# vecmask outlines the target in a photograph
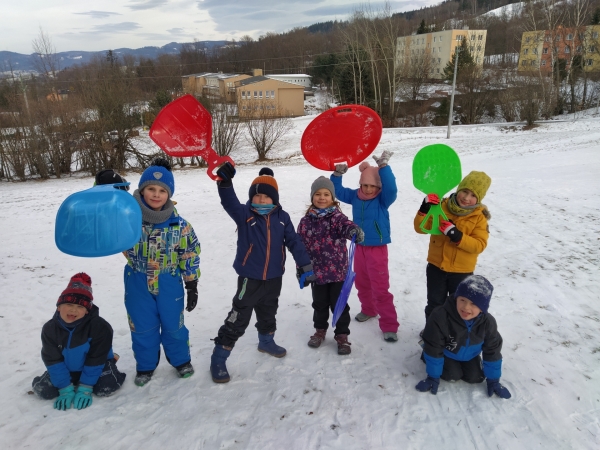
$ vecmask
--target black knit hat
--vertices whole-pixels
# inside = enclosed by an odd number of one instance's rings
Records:
[[[457,299],[460,296],[468,299],[480,309],[483,313],[487,313],[492,295],[493,291],[493,286],[487,279],[479,275],[471,275],[463,280],[458,286],[454,294]]]
[[[267,167],[265,167],[260,170],[258,177],[253,180],[249,190],[249,200],[251,201],[255,194],[263,194],[269,196],[273,200],[273,204],[278,205],[279,203],[278,185],[275,179],[273,170]]]
[[[95,185],[101,185],[121,183],[125,183],[128,181],[112,169],[104,169],[97,173],[95,177]],[[118,189],[129,191],[129,186],[119,186]]]

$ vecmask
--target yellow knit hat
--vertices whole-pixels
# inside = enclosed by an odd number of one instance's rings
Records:
[[[491,184],[491,179],[486,173],[477,171],[471,171],[460,183],[457,188],[457,192],[463,189],[467,189],[473,192],[477,198],[478,202],[481,203],[487,192]]]

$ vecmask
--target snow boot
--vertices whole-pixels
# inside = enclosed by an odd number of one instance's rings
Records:
[[[211,358],[211,364],[210,368],[212,379],[215,383],[226,383],[230,381],[230,376],[227,369],[226,365],[226,361],[230,355],[232,348],[217,344],[214,348]]]
[[[334,338],[338,345],[338,355],[349,355],[351,352],[351,346],[350,348],[351,343],[348,342],[348,335],[346,334],[339,334],[334,336]]]
[[[355,316],[355,320],[360,322],[364,322],[377,316],[370,316],[365,314],[361,312],[360,312]]]
[[[383,335],[385,341],[390,342],[394,342],[398,341],[397,333],[391,332],[384,332]]]
[[[186,363],[179,366],[175,367],[180,378],[187,378],[191,377],[194,373],[194,370],[192,364],[191,366],[191,362]]]
[[[308,346],[314,348],[318,348],[322,343],[325,339],[326,331],[325,329],[316,329],[315,333],[310,339],[308,343]]]
[[[274,333],[267,334],[265,335],[258,333],[259,341],[258,347],[258,351],[269,354],[275,357],[280,358],[286,356],[286,349],[277,345],[274,340]]]
[[[151,379],[154,371],[150,371],[140,372],[138,371],[134,380],[134,382],[137,386],[141,387],[148,383]]]

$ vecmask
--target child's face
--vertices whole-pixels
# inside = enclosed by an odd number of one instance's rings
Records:
[[[364,184],[362,184],[361,187],[363,194],[368,195],[372,195],[376,193],[379,189],[379,187],[374,185]]]
[[[476,317],[481,313],[481,309],[468,299],[466,297],[458,296],[457,299],[457,310],[459,314],[463,320],[470,320]]]
[[[251,203],[258,204],[273,204],[273,200],[268,196],[264,194],[255,194],[252,199]]]
[[[478,201],[476,196],[471,190],[467,189],[463,189],[457,192],[457,199],[459,206],[464,207],[472,206],[476,205]]]
[[[143,189],[141,193],[142,196],[147,205],[152,209],[159,212],[166,203],[168,199],[168,191],[164,187],[157,185],[150,184]]]
[[[80,319],[88,314],[88,310],[83,306],[77,304],[63,303],[57,306],[61,319],[66,323],[72,323]]]
[[[327,208],[333,205],[333,198],[331,192],[325,188],[317,190],[313,196],[312,201],[313,205],[318,208],[321,209]]]

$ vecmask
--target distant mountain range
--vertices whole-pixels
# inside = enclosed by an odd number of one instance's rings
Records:
[[[27,55],[8,51],[0,51],[0,73],[12,70],[16,72],[35,72],[34,54]],[[136,49],[124,48],[112,49],[113,53],[119,56],[129,54],[137,57],[154,58],[161,54],[178,54],[183,44],[183,43],[172,42],[161,47],[148,46]],[[95,52],[77,51],[58,52],[57,55],[60,60],[60,69],[67,68],[79,64],[84,64],[89,62],[97,55],[104,56],[108,50]],[[202,41],[191,43],[208,52],[216,47],[220,47],[225,45],[229,42],[222,40],[220,41]]]

